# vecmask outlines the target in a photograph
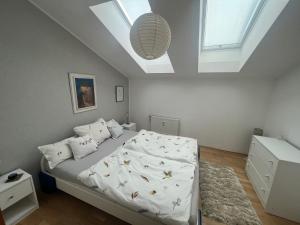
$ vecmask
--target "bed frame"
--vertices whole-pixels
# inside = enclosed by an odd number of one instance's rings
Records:
[[[112,215],[130,224],[135,225],[164,225],[158,221],[151,219],[151,218],[141,214],[122,206],[121,205],[110,200],[106,198],[99,193],[87,187],[70,182],[57,177],[47,172],[44,166],[44,162],[45,158],[43,156],[40,163],[42,172],[52,177],[56,180],[56,185],[58,189],[75,197],[91,205]],[[201,213],[198,209],[198,212],[196,224],[190,224],[193,225],[201,225]]]

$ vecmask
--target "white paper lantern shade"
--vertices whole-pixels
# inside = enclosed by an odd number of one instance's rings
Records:
[[[171,32],[168,24],[166,20],[160,16],[152,13],[148,13],[138,17],[131,28],[130,33],[130,38],[131,44],[135,52],[144,59],[151,60],[158,58],[165,54],[168,49],[170,45],[171,39]]]

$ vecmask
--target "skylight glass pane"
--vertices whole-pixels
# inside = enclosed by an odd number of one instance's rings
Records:
[[[140,0],[116,0],[117,2],[121,7],[126,16],[130,23],[132,25],[137,18],[143,14],[151,12],[151,8],[149,3],[148,1]]]
[[[249,27],[251,25],[255,18],[257,11],[260,7],[262,0],[205,0],[206,6],[204,14],[205,16],[203,37],[203,41],[202,45],[203,49],[217,48],[236,47],[240,47]]]

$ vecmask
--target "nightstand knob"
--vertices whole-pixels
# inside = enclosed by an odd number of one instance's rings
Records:
[[[14,198],[13,194],[12,197],[11,195],[8,199],[10,200]]]

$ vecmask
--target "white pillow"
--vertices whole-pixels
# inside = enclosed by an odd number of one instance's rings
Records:
[[[87,155],[92,153],[98,150],[96,141],[91,137],[91,136],[87,135],[86,136],[75,138],[69,141],[69,144],[72,150],[75,160],[78,160],[86,156]]]
[[[73,137],[62,140],[62,141],[47,145],[39,146],[38,148],[40,151],[44,156],[47,159],[50,170],[51,169],[55,168],[58,164],[72,157],[72,152],[68,144],[69,141],[73,139]]]
[[[100,144],[105,140],[105,139],[110,138],[111,135],[104,120],[103,119],[99,119],[98,121],[93,123],[81,126],[76,127],[73,129],[75,133],[79,136],[82,136],[89,135]]]
[[[107,122],[107,126],[113,138],[117,138],[123,134],[123,127],[117,122],[113,119]]]
[[[113,119],[110,120],[106,122],[107,127],[118,126],[122,127],[118,122]]]

